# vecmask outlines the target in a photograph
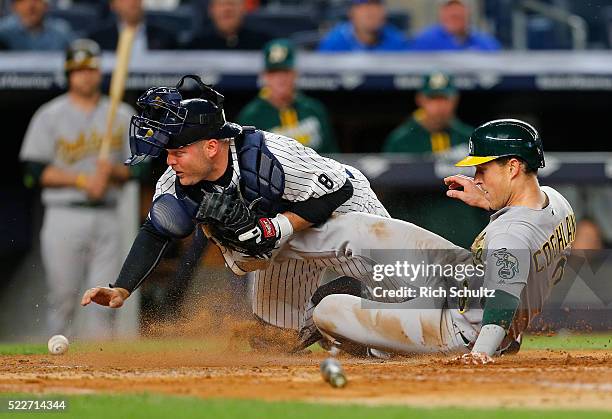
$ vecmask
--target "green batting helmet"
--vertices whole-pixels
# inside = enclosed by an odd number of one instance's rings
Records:
[[[536,169],[545,167],[542,140],[534,127],[524,121],[513,119],[501,119],[488,122],[476,128],[471,135],[469,141],[469,155],[455,165],[460,167],[475,166],[503,157],[512,156],[519,157],[525,161],[530,169]]]

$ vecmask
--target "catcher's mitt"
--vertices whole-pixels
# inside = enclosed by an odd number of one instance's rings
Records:
[[[207,225],[212,236],[223,246],[254,257],[263,258],[269,258],[278,241],[280,233],[272,219],[258,216],[239,196],[227,193],[205,192],[205,193],[196,215],[196,220]]]

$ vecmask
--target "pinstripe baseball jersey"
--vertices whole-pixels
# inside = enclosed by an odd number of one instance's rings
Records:
[[[298,329],[306,323],[311,322],[311,310],[307,310],[310,299],[316,289],[320,284],[326,270],[337,276],[352,276],[362,281],[367,288],[373,286],[369,270],[361,260],[344,257],[334,258],[299,260],[290,260],[271,264],[254,272],[252,304],[253,313],[266,322],[281,327]],[[353,196],[335,210],[335,214],[355,212],[364,212],[389,217],[388,213],[371,188],[368,179],[355,168],[322,156],[291,138],[263,131],[266,147],[278,160],[283,167],[285,182],[282,198],[290,202],[299,202],[320,197],[339,190],[349,178],[353,186]],[[172,194],[176,196],[176,173],[169,167],[157,183],[154,200],[162,194]],[[232,178],[228,186],[212,185],[220,192],[226,188],[239,188],[240,176],[238,157],[234,140],[230,138],[230,151],[232,159]],[[229,268],[234,262],[227,258],[229,254],[237,259],[236,252],[229,252],[222,250]],[[318,251],[314,249],[306,249],[305,253]]]
[[[268,148],[280,162],[283,168],[285,176],[285,187],[282,198],[291,202],[298,202],[313,198],[317,198],[336,191],[342,187],[349,177],[354,189],[353,196],[337,209],[336,213],[359,212],[366,212],[389,216],[387,212],[370,187],[369,181],[361,172],[352,167],[338,162],[332,159],[321,156],[311,149],[302,145],[294,139],[268,132],[264,132],[265,143]],[[176,174],[170,166],[157,182],[153,201],[162,194],[172,194],[176,196],[175,186]],[[234,140],[230,138],[230,148],[233,171],[231,182],[229,186],[213,185],[219,192],[226,188],[238,188],[240,179],[238,157]]]

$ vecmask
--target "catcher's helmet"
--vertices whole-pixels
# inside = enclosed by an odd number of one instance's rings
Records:
[[[140,115],[133,115],[130,124],[130,146],[132,155],[125,164],[135,165],[143,161],[148,157],[158,157],[163,149],[179,148],[201,140],[215,138],[220,139],[233,138],[240,134],[242,130],[240,126],[226,121],[223,106],[224,97],[209,86],[204,84],[198,76],[185,75],[175,87],[154,87],[149,89],[137,100],[137,104],[142,110]],[[183,99],[180,89],[187,78],[194,80],[200,89],[200,97],[192,99]]]
[[[534,127],[524,121],[513,119],[501,119],[488,122],[476,128],[471,135],[469,141],[469,155],[455,165],[461,167],[474,166],[492,161],[501,157],[516,156],[524,160],[529,168],[534,170],[545,166],[542,141],[538,133]]]
[[[75,70],[86,69],[100,69],[100,58],[101,54],[99,45],[94,41],[90,39],[77,39],[70,44],[66,51],[64,70],[68,73]]]

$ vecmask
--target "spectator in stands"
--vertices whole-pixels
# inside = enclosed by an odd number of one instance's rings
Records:
[[[386,23],[386,9],[382,0],[352,0],[349,12],[349,22],[340,23],[328,33],[319,46],[320,52],[367,51],[400,51],[408,49],[408,42],[404,34],[397,28],[390,24]]]
[[[445,153],[466,153],[467,143],[473,128],[456,119],[455,114],[459,99],[458,91],[454,85],[452,77],[444,73],[435,72],[424,77],[422,87],[416,95],[417,109],[409,120],[398,127],[387,138],[383,151],[391,153],[408,153],[419,156],[443,155]],[[469,248],[475,236],[483,229],[487,222],[487,215],[480,210],[448,199],[442,190],[433,190],[418,190],[390,196],[386,205],[393,217],[404,219],[436,233],[463,247]],[[448,215],[452,213],[452,218],[461,222],[451,222]]]
[[[604,248],[603,234],[600,227],[596,223],[595,221],[590,218],[584,218],[577,223],[575,240],[572,246],[573,249],[588,250],[600,250]]]
[[[493,51],[499,50],[501,47],[498,41],[490,35],[475,30],[470,27],[470,11],[468,6],[461,0],[444,0],[440,6],[439,11],[439,23],[431,26],[416,35],[412,42],[412,48],[416,50],[427,51],[453,51],[470,50]]]
[[[244,0],[209,0],[208,12],[212,25],[207,25],[189,42],[185,46],[186,49],[220,50],[259,50],[272,38],[268,34],[249,29],[244,27],[244,18],[246,14],[246,6]]]
[[[296,90],[297,73],[295,69],[295,47],[289,40],[283,39],[270,41],[264,48],[264,63],[265,69],[262,75],[264,86],[259,95],[242,110],[238,118],[238,122],[243,125],[252,125],[265,130],[288,136],[321,153],[338,152],[335,139],[331,128],[327,111],[320,102],[301,93]]]
[[[46,17],[49,5],[47,0],[13,0],[12,5],[13,14],[0,19],[0,43],[5,45],[6,49],[17,50],[64,50],[75,37],[68,23],[60,19],[53,19]]]
[[[136,36],[132,48],[132,53],[137,54],[146,52],[147,50],[158,49],[173,49],[177,47],[176,35],[165,28],[152,24],[146,23],[144,12],[142,4],[142,0],[111,0],[110,5],[112,11],[114,12],[115,18],[104,23],[90,33],[89,37],[97,42],[103,50],[115,50],[118,42],[119,34],[122,28],[126,26],[136,27]]]
[[[448,152],[451,148],[467,143],[473,128],[463,123],[454,116],[459,100],[459,95],[451,76],[440,72],[435,72],[424,77],[423,85],[415,97],[415,101],[418,107],[410,119],[398,127],[388,136],[383,147],[383,152],[426,153],[435,153]]]

